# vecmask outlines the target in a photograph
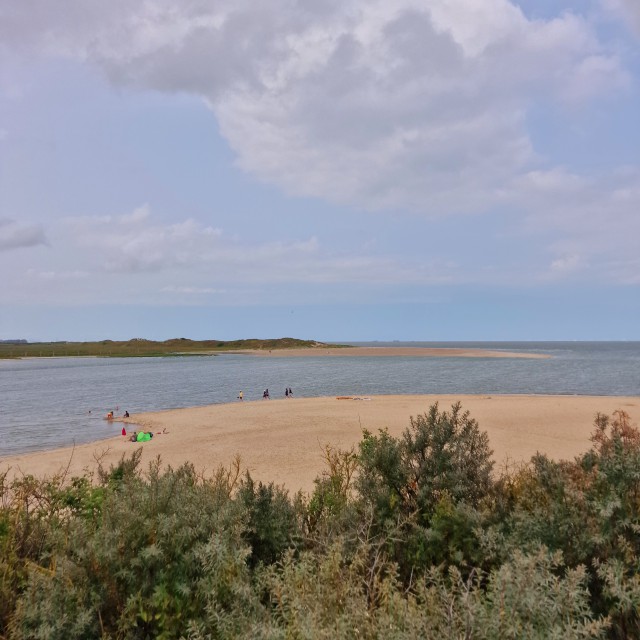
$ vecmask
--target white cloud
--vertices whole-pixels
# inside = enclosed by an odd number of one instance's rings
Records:
[[[450,282],[460,275],[456,265],[449,262],[418,260],[366,254],[336,253],[322,246],[316,237],[291,241],[268,241],[258,244],[223,237],[222,231],[190,219],[178,223],[164,224],[155,221],[148,207],[144,216],[123,215],[73,218],[66,219],[64,236],[71,243],[70,252],[96,277],[136,276],[142,284],[138,288],[131,277],[127,281],[132,289],[148,288],[149,278],[161,278],[165,281],[158,291],[183,296],[198,296],[227,293],[229,286],[266,286],[286,284],[339,284],[352,283],[391,284],[396,283],[417,284]],[[188,277],[188,284],[166,284],[166,280],[183,283]]]
[[[630,76],[621,69],[620,61],[615,56],[597,55],[592,55],[585,58],[577,65],[571,78],[567,78],[567,82],[560,95],[568,102],[579,105],[595,95],[604,95],[613,86],[620,88],[627,88],[631,83]]]
[[[640,4],[635,0],[602,0],[604,6],[615,14],[621,16],[638,35],[640,35]]]
[[[40,245],[47,245],[47,240],[43,228],[37,224],[21,223],[12,219],[5,218],[0,220],[0,251],[21,248],[32,247]]]
[[[161,225],[151,220],[149,207],[145,204],[128,214],[113,216],[92,216],[68,218],[66,224],[70,234],[81,248],[90,250],[99,268],[112,272],[131,273],[146,271],[161,271],[169,268],[184,267],[202,260],[216,250],[216,242],[222,231],[190,219],[177,223]]]
[[[89,277],[89,272],[80,270],[67,271],[39,270],[31,268],[27,272],[27,276],[40,280],[47,281],[59,281],[72,280],[85,279]]]
[[[640,265],[637,259],[640,228],[640,170],[633,168],[621,169],[608,174],[589,178],[575,174],[565,168],[532,172],[515,182],[511,193],[504,197],[526,214],[526,230],[532,235],[553,236],[548,248],[557,258],[553,260],[550,269],[555,277],[580,271],[592,282],[620,284],[632,282],[640,278]]]
[[[578,101],[623,86],[628,79],[616,55],[603,48],[589,22],[568,12],[549,20],[531,20],[510,0],[401,0],[391,3],[382,0],[292,4],[285,0],[259,4],[245,0],[221,1],[117,0],[107,3],[65,0],[65,12],[42,0],[23,0],[0,7],[0,40],[18,48],[28,43],[59,53],[85,58],[101,66],[114,83],[173,92],[190,92],[206,99],[244,169],[292,194],[316,196],[369,209],[404,208],[431,215],[453,211],[480,211],[496,203],[500,191],[516,172],[529,170],[537,160],[526,124],[527,109],[534,101]]]
[[[527,21],[520,11],[504,0],[479,2],[432,3],[429,9],[408,2],[366,6],[353,24],[347,11],[319,36],[317,27],[296,33],[296,46],[282,52],[261,73],[260,82],[244,83],[211,94],[209,102],[242,167],[294,194],[319,196],[370,208],[405,208],[430,214],[484,209],[496,202],[495,192],[516,173],[537,161],[525,125],[526,108],[542,94],[549,100],[577,100],[622,84],[626,78],[615,57],[602,53],[586,22],[570,14],[546,23]],[[319,40],[322,44],[312,63],[298,51],[312,48]]]
[[[149,205],[145,203],[128,214],[124,214],[118,217],[118,221],[122,223],[137,223],[147,219],[150,214],[150,210]]]
[[[556,272],[565,273],[575,271],[580,267],[581,261],[580,256],[576,254],[570,254],[557,259],[552,262],[550,266],[551,271]]]
[[[209,287],[180,286],[174,285],[170,285],[168,286],[162,287],[161,292],[165,293],[176,294],[197,295],[222,294],[226,293],[226,289],[217,289]]]

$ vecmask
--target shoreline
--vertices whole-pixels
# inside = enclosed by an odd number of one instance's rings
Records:
[[[323,470],[322,448],[326,445],[346,449],[360,442],[363,428],[374,433],[386,427],[396,438],[410,425],[410,417],[425,413],[436,400],[443,411],[459,400],[478,422],[480,429],[488,433],[497,470],[505,464],[527,461],[539,451],[554,459],[570,459],[588,450],[596,412],[611,414],[618,409],[628,411],[634,424],[640,422],[640,396],[461,395],[460,394],[369,396],[360,400],[331,397],[247,401],[144,413],[123,420],[130,435],[134,430],[154,431],[155,437],[148,443],[133,443],[120,435],[76,446],[9,456],[0,458],[0,473],[8,468],[10,477],[24,475],[51,476],[68,467],[69,477],[96,469],[100,459],[106,467],[139,448],[143,449],[141,468],[146,469],[148,464],[159,455],[165,465],[178,466],[188,461],[204,473],[211,473],[221,465],[228,466],[239,454],[242,470],[249,470],[254,480],[285,485],[290,491],[313,491],[314,480]]]
[[[249,355],[261,357],[449,357],[472,358],[506,358],[545,359],[553,357],[547,354],[540,354],[484,349],[449,347],[370,347],[322,347],[261,350],[261,349],[213,352],[221,355],[225,353],[237,355]]]

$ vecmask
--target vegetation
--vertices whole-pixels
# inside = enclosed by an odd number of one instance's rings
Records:
[[[0,358],[97,356],[106,357],[155,357],[159,356],[211,354],[217,352],[244,350],[267,350],[297,348],[325,348],[345,345],[331,345],[315,341],[290,338],[270,339],[249,339],[229,341],[208,340],[196,341],[184,338],[178,338],[159,342],[138,338],[127,341],[71,342],[0,343]]]
[[[555,462],[538,455],[528,464],[494,474],[486,435],[458,404],[443,412],[436,405],[413,420],[401,438],[365,432],[359,447],[346,451],[325,448],[326,467],[311,495],[289,496],[285,489],[241,475],[239,461],[206,477],[189,465],[163,470],[158,459],[142,472],[139,452],[110,468],[69,480],[62,476],[47,480],[0,477],[0,638],[22,639],[258,638],[262,639],[351,638],[380,639],[440,638],[447,639],[640,638],[640,434],[623,411],[609,417],[597,415],[591,451],[573,461]]]

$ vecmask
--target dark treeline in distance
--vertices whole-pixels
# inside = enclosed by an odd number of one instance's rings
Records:
[[[0,343],[0,358],[97,356],[108,357],[147,357],[192,354],[207,354],[213,352],[257,349],[262,350],[299,348],[317,348],[341,345],[330,345],[312,340],[303,340],[292,338],[266,339],[247,339],[227,341],[213,340],[196,341],[184,338],[169,339],[161,342],[138,338],[125,341],[106,340],[94,342],[70,342]]]
[[[347,452],[325,447],[326,470],[317,478],[314,493],[290,496],[282,487],[256,482],[241,470],[240,462],[206,476],[189,465],[163,470],[159,460],[140,470],[140,452],[92,476],[39,480],[28,476],[0,481],[0,637],[13,639],[211,639],[215,638],[302,639],[533,639],[640,638],[640,434],[623,411],[597,416],[590,451],[572,461],[555,462],[540,454],[526,464],[494,471],[487,436],[458,404],[442,413],[436,405],[412,421],[401,438],[365,432],[359,446]]]

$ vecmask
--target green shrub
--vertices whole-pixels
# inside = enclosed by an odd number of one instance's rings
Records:
[[[56,568],[51,576],[31,571],[25,592],[16,610],[12,630],[14,638],[38,637],[36,630],[45,630],[48,638],[80,638],[108,636],[128,638],[177,638],[191,621],[203,619],[208,609],[214,607],[226,612],[236,606],[235,592],[242,589],[236,585],[249,579],[246,561],[249,550],[241,544],[245,515],[241,504],[232,499],[226,476],[221,474],[210,480],[199,477],[190,465],[161,473],[157,460],[144,477],[138,474],[118,474],[119,481],[106,486],[99,519],[86,519],[82,511],[70,521],[67,541],[57,549]],[[206,593],[201,591],[202,584],[207,586]],[[208,588],[214,581],[215,589]]]
[[[392,554],[404,579],[434,563],[447,562],[468,563],[476,559],[478,544],[474,530],[480,518],[474,510],[492,489],[491,473],[493,465],[487,435],[479,430],[477,422],[458,404],[453,405],[450,412],[439,412],[437,403],[425,414],[411,419],[409,427],[400,439],[393,438],[386,430],[381,430],[377,436],[365,431],[360,447],[359,459],[360,464],[355,484],[360,501],[374,510],[374,529],[381,534],[400,528],[399,542],[394,541],[398,536],[389,536]],[[462,548],[451,548],[463,541]]]
[[[248,472],[239,488],[238,497],[247,512],[247,522],[242,536],[251,550],[249,561],[250,567],[255,567],[258,563],[271,564],[281,557],[284,551],[292,546],[296,540],[300,537],[295,510],[288,497],[288,493],[282,487],[277,487],[272,483],[265,485],[260,482],[256,485]]]
[[[404,515],[416,514],[421,524],[428,524],[438,503],[446,494],[454,504],[461,502],[476,507],[492,486],[491,474],[493,465],[487,434],[480,431],[478,424],[467,412],[462,412],[460,402],[452,406],[451,412],[439,412],[437,403],[433,405],[428,412],[411,420],[401,439],[397,440],[382,430],[377,437],[366,431],[360,446],[360,471],[357,481],[357,487],[361,496],[376,505],[382,517],[388,517],[400,511]]]

